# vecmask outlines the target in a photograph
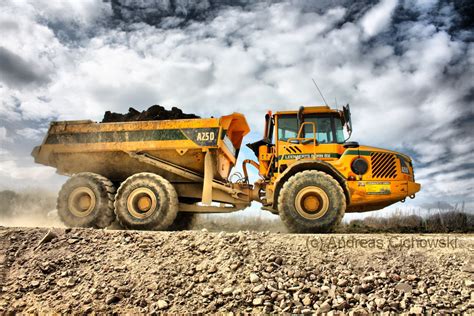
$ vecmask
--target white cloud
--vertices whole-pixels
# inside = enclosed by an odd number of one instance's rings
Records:
[[[29,166],[27,167],[23,166],[19,166],[16,161],[10,160],[0,161],[0,177],[5,178],[9,178],[15,181],[22,181],[26,180],[28,181],[27,185],[32,185],[30,184],[34,182],[41,183],[47,183],[54,174],[54,169],[49,167],[37,166]]]
[[[417,162],[429,164],[417,170],[426,187],[422,193],[455,195],[439,185],[440,175],[430,176],[438,166],[435,160],[452,152],[463,154],[473,150],[472,139],[461,142],[453,140],[458,132],[453,123],[466,115],[465,104],[459,100],[473,88],[474,66],[474,45],[457,40],[425,19],[400,25],[400,40],[397,44],[381,41],[368,45],[366,40],[387,30],[398,1],[382,0],[361,18],[352,22],[345,21],[347,10],[338,6],[323,13],[305,12],[287,3],[257,6],[252,10],[226,8],[210,21],[190,22],[185,27],[162,29],[144,24],[129,25],[128,31],[103,26],[110,13],[108,4],[90,0],[57,2],[43,1],[5,2],[0,13],[0,25],[11,25],[3,30],[0,45],[18,53],[23,59],[37,65],[50,79],[49,83],[32,89],[21,90],[0,86],[0,119],[22,123],[16,133],[27,138],[39,137],[29,122],[54,118],[100,120],[105,110],[125,112],[130,105],[140,109],[156,103],[168,106],[179,106],[186,112],[194,112],[202,116],[216,116],[238,111],[246,114],[254,135],[262,135],[263,117],[267,110],[281,110],[322,103],[311,81],[314,76],[330,104],[337,97],[339,104],[351,103],[355,128],[353,139],[365,144],[381,147],[411,149],[417,156]],[[2,175],[5,179],[19,179],[26,174],[21,171],[22,165],[15,164],[11,175],[5,171]],[[453,159],[453,163],[444,165],[445,177],[455,173],[462,161]],[[416,9],[423,13],[432,7],[432,2],[424,1]],[[35,172],[33,166],[26,164],[25,170]],[[10,160],[3,171],[13,165]]]
[[[16,131],[16,133],[20,136],[29,140],[39,141],[43,138],[47,130],[48,129],[42,128],[23,128]]]
[[[1,143],[7,139],[7,135],[6,137],[7,133],[6,128],[2,126],[1,128],[0,126],[0,143]]]
[[[398,0],[382,0],[365,14],[361,20],[361,25],[364,32],[367,37],[372,37],[380,32],[386,28],[390,24],[392,15],[394,10],[398,4]]]

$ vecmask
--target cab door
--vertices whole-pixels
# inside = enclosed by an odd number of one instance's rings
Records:
[[[297,114],[282,114],[277,116],[276,125],[276,146],[279,171],[282,172],[289,165],[301,159],[309,159],[334,160],[340,158],[340,146],[335,132],[334,119],[331,115],[306,115],[303,122],[298,122]],[[303,126],[302,134],[298,135],[301,126]]]

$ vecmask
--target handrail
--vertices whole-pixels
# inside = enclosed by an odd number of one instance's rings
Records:
[[[300,127],[299,131],[296,138],[288,138],[287,141],[291,143],[291,140],[296,140],[300,145],[304,140],[308,139],[313,141],[313,156],[316,157],[316,153],[317,139],[316,131],[317,131],[315,122],[303,122]],[[305,124],[311,125],[313,129],[313,137],[300,137],[304,132],[304,128]]]
[[[296,137],[290,138],[287,139],[286,142],[291,142],[291,140],[297,140],[299,144],[301,140],[309,139],[313,140],[314,146],[318,145],[317,144],[316,133],[316,123],[314,122],[303,122]],[[300,137],[304,131],[304,127],[306,124],[311,125],[312,125],[313,131],[313,137]]]

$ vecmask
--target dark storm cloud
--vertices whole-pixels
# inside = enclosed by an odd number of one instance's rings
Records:
[[[26,61],[18,55],[5,48],[0,46],[0,81],[1,81],[14,88],[20,88],[26,85],[39,85],[46,84],[50,80],[48,76],[37,71],[37,65]]]
[[[257,6],[269,6],[280,3],[289,3],[305,12],[323,13],[329,9],[343,6],[346,10],[345,19],[339,23],[355,22],[380,1],[374,0],[360,0],[356,1],[346,0],[324,0],[320,1],[304,0],[292,0],[288,1],[280,0],[201,0],[194,1],[182,0],[170,0],[166,1],[154,0],[110,0],[113,13],[116,18],[129,22],[143,22],[155,25],[160,25],[169,17],[177,17],[185,21],[196,20],[201,20],[214,17],[219,14],[219,10],[227,8],[241,8],[245,10],[251,10]],[[398,31],[396,25],[412,22],[428,21],[436,27],[457,35],[467,32],[469,37],[472,36],[472,29],[474,25],[474,3],[469,0],[442,1],[421,3],[409,0],[405,0],[398,4],[393,16],[393,22],[391,30],[386,31],[395,35]],[[396,40],[396,38],[390,37],[390,39]]]

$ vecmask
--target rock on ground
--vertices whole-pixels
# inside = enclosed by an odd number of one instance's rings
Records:
[[[474,313],[473,284],[474,274],[464,267],[472,261],[473,237],[469,235],[455,235],[460,239],[457,249],[413,249],[361,248],[341,247],[333,249],[308,248],[308,239],[319,235],[297,235],[245,232],[220,234],[200,231],[164,232],[111,231],[87,229],[50,229],[28,228],[0,228],[0,313],[18,312],[25,313],[182,313],[186,312],[201,313],[237,312],[256,313],[325,313],[333,315],[365,315],[375,313]],[[354,238],[370,240],[375,238],[387,240],[395,235],[350,235]],[[431,235],[422,237],[431,240],[447,236]],[[334,236],[340,239],[342,235],[324,235],[324,239]]]

